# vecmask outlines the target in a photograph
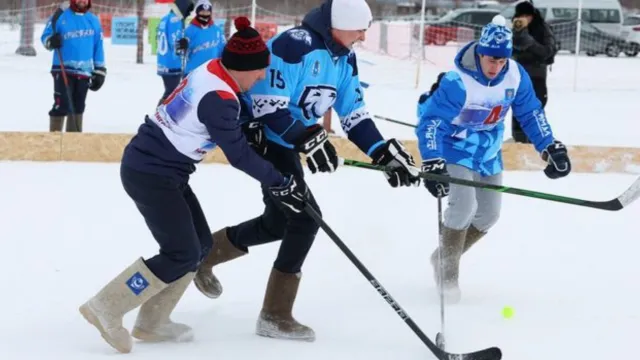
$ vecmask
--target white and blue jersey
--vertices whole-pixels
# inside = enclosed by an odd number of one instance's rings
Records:
[[[157,39],[157,74],[163,76],[181,75],[182,71],[182,63],[180,55],[177,54],[175,46],[177,41],[183,36],[184,29],[182,19],[171,11],[161,19],[158,25],[156,37]]]
[[[56,30],[62,37],[62,47],[55,51],[60,51],[62,56],[64,66],[66,73],[90,77],[93,70],[98,67],[105,67],[105,60],[103,44],[103,34],[101,25],[97,16],[90,12],[82,13],[80,12],[76,13],[70,7],[62,12],[55,24]],[[41,36],[41,41],[46,47],[46,42],[49,37],[53,35],[52,17],[50,17]],[[60,72],[59,56],[54,52],[53,57],[52,72]]]
[[[210,60],[220,58],[224,49],[226,42],[223,30],[212,21],[207,25],[203,25],[194,18],[189,26],[186,28],[184,36],[189,39],[189,46],[187,54],[187,58],[185,74],[189,74],[194,69]]]
[[[455,58],[456,69],[446,73],[440,82],[438,89],[423,102],[418,105],[419,122],[416,131],[421,156],[423,160],[442,158],[448,163],[460,165],[486,176],[496,175],[504,170],[501,151],[505,126],[504,119],[510,108],[538,152],[543,150],[555,139],[541,104],[534,92],[530,78],[522,66],[510,59],[500,74],[496,78],[489,80],[483,73],[480,67],[479,57],[475,51],[476,43],[472,42],[464,47]]]
[[[319,118],[332,107],[340,117],[341,126],[348,135],[349,140],[355,144],[365,153],[369,155],[385,141],[377,129],[366,108],[359,79],[355,53],[333,41],[330,32],[330,8],[325,4],[311,12],[305,17],[301,26],[291,29],[272,38],[267,44],[271,54],[271,62],[264,80],[260,81],[246,94],[247,108],[251,109],[250,116],[263,122],[267,139],[290,149],[309,126],[316,124]]]

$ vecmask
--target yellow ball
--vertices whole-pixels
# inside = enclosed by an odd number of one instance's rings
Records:
[[[505,319],[508,319],[514,316],[514,311],[512,307],[506,306],[502,309],[502,314]]]

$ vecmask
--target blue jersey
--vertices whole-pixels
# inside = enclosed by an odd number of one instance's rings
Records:
[[[97,16],[89,12],[83,13],[76,13],[67,7],[56,21],[56,32],[61,34],[63,41],[60,49],[66,73],[88,76],[91,76],[92,71],[97,67],[105,67],[105,61],[103,45],[103,34],[101,25]],[[41,36],[42,43],[45,44],[47,39],[54,34],[50,17]],[[54,53],[53,57],[52,72],[56,72],[60,71],[60,65],[58,55]]]
[[[157,75],[181,75],[182,71],[182,63],[181,58],[176,52],[175,44],[183,35],[184,30],[183,26],[182,19],[176,15],[172,10],[161,19],[158,25],[157,32]]]
[[[187,55],[187,60],[185,72],[187,74],[202,64],[213,59],[220,58],[226,42],[224,37],[224,33],[221,28],[212,22],[206,26],[202,26],[195,18],[185,31],[185,36],[189,41],[189,47]]]
[[[501,73],[495,78],[490,80],[484,76],[480,68],[479,58],[475,51],[476,43],[470,43],[459,52],[455,60],[456,69],[445,74],[440,83],[438,89],[423,102],[418,105],[419,122],[416,133],[422,159],[444,158],[448,163],[458,164],[473,170],[484,176],[494,175],[503,171],[502,148],[504,129],[504,119],[510,107],[528,137],[539,153],[553,142],[554,137],[541,103],[535,95],[530,78],[525,70],[515,61],[509,60]]]
[[[369,155],[384,141],[367,111],[359,79],[355,53],[333,41],[329,32],[330,10],[326,4],[306,15],[302,26],[291,29],[274,37],[267,44],[271,52],[271,62],[265,79],[257,83],[247,94],[250,99],[251,116],[264,122],[267,139],[286,147],[291,148],[309,126],[316,124],[319,118],[332,107],[340,117],[341,125],[350,140],[356,144],[361,150]]]

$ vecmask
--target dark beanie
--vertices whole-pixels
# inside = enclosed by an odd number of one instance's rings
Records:
[[[221,59],[222,63],[227,69],[239,71],[247,71],[263,69],[268,67],[270,62],[270,53],[266,45],[258,31],[251,27],[249,19],[245,17],[238,17],[233,21],[237,30],[228,41],[224,48]]]
[[[517,4],[515,8],[515,13],[514,17],[519,17],[525,15],[534,15],[535,10],[534,6],[531,2],[527,1],[523,1],[523,2]]]

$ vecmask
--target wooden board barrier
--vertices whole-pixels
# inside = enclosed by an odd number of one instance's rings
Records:
[[[37,132],[0,132],[0,160],[23,161],[65,161],[88,162],[119,162],[125,147],[131,138],[132,134],[98,133],[59,133]],[[585,146],[568,146],[574,171],[584,173],[624,173],[635,174],[640,173],[640,148]],[[540,170],[545,165],[531,145],[508,143],[503,145],[503,159],[506,170]],[[363,161],[370,160],[359,149],[345,138],[333,137],[331,140],[340,156]],[[227,163],[225,155],[217,148],[205,157],[203,163]],[[417,159],[420,159],[416,141],[402,141]]]

